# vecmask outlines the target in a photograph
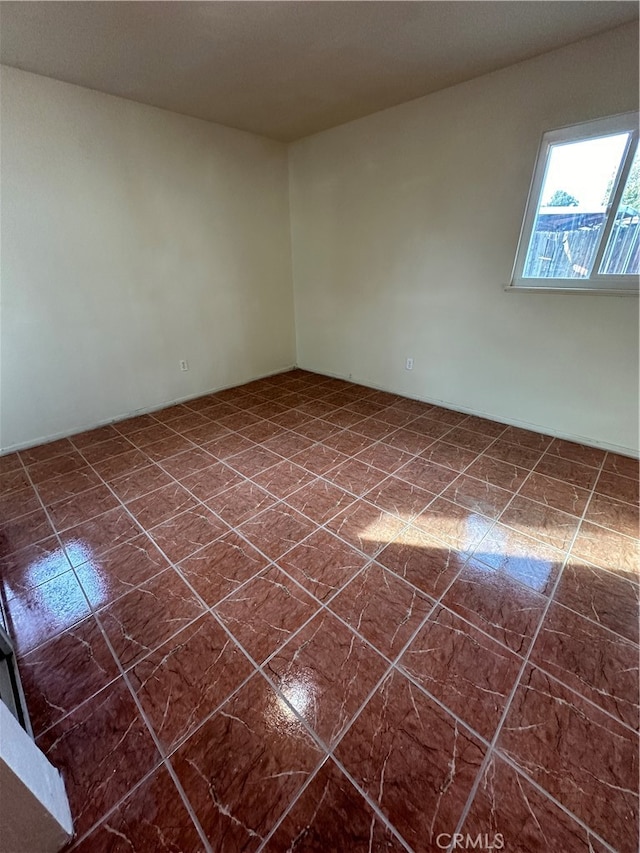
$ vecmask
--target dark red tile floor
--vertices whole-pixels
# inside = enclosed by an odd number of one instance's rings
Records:
[[[14,639],[37,742],[64,774],[77,830],[73,851],[357,851],[446,850],[455,832],[514,853],[635,852],[638,838],[638,464],[635,460],[297,370],[0,459],[2,608]]]

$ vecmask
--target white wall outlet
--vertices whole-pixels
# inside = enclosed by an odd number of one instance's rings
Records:
[[[407,357],[405,366],[406,370],[413,370],[414,364],[414,359],[412,358],[408,358]]]
[[[189,369],[189,364],[187,360],[180,360],[180,363],[179,361],[181,371],[188,371]]]

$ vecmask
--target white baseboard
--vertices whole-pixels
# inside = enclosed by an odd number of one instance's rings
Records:
[[[150,414],[157,411],[204,396],[272,376],[287,372],[296,368],[296,364],[255,376],[239,384],[231,384],[218,387],[161,403],[161,404],[143,408],[120,414],[114,417],[85,425],[71,431],[64,431],[41,437],[27,442],[19,443],[0,449],[0,456],[34,447],[60,439],[70,437],[97,428],[110,425],[144,414]]]
[[[440,406],[447,409],[465,414],[477,416],[496,422],[529,430],[564,440],[570,441],[628,456],[635,459],[639,458],[639,452],[635,449],[596,440],[578,434],[566,433],[550,427],[512,418],[497,417],[496,415],[479,410],[466,407],[443,400],[399,392],[395,389],[386,387],[363,381],[352,375],[346,376],[325,371],[321,372],[301,365],[296,365],[302,370],[324,376],[328,376],[361,385],[368,388],[394,394],[425,403]]]

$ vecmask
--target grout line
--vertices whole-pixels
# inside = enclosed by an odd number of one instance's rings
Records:
[[[574,533],[570,546],[567,550],[567,554],[549,594],[547,601],[516,679],[507,700],[490,745],[473,784],[464,807],[461,813],[455,832],[460,834],[482,779],[497,748],[497,744],[517,690],[527,667],[533,650],[554,598],[573,544],[580,528],[579,524]],[[580,524],[584,518],[594,492],[594,488],[592,488],[582,513]],[[602,470],[606,458],[606,454],[601,463],[599,471]],[[448,852],[452,850],[450,846]]]
[[[367,560],[366,564],[360,568],[353,577],[342,587],[331,595],[330,598],[325,601],[320,601],[313,596],[312,596],[315,600],[319,602],[320,608],[314,613],[312,617],[305,622],[297,631],[293,632],[287,640],[287,643],[295,637],[299,632],[303,630],[306,625],[314,618],[322,612],[323,610],[332,613],[333,617],[339,619],[342,623],[346,625],[351,632],[360,637],[366,644],[372,648],[374,648],[377,654],[381,654],[372,644],[359,634],[359,632],[357,631],[340,617],[328,608],[328,604],[344,589],[352,582],[375,562],[377,565],[381,565],[376,562],[376,557],[379,555],[381,548],[372,556],[369,554],[364,553],[366,552],[360,552],[365,554]],[[352,718],[350,722],[345,728],[336,741],[330,752],[327,754],[332,755],[333,751],[336,747],[342,740],[344,736],[354,723],[366,705],[370,698],[378,687],[391,672],[392,671],[397,668],[396,663],[400,656],[408,646],[414,639],[418,632],[429,619],[437,607],[439,603],[450,587],[454,583],[460,573],[458,571],[450,583],[446,588],[441,594],[432,607],[418,626],[405,645],[401,650],[399,654],[395,660],[387,670],[378,684],[360,707]],[[279,649],[272,653],[272,655],[267,659],[259,666],[254,662],[240,643],[236,639],[226,627],[225,625],[222,625],[225,631],[230,637],[233,641],[249,658],[255,668],[251,675],[242,683],[232,695],[235,695],[236,692],[243,687],[250,678],[252,678],[256,671],[260,672],[267,680],[271,684],[270,680],[264,673],[262,668],[265,667],[269,660],[271,660],[282,648],[282,646],[279,647]],[[544,612],[538,625],[538,628],[529,648],[529,654],[534,646],[535,638],[539,632],[551,602],[559,581],[562,573],[562,568],[559,573],[548,601]],[[384,442],[384,438],[375,440],[371,441],[370,442],[367,447],[360,450],[355,454],[352,454],[347,457],[347,459],[353,459],[357,457],[358,453],[362,452],[378,445],[383,444],[388,447],[393,445],[388,445]],[[197,499],[199,504],[201,504],[207,511],[212,513],[218,518],[220,518],[224,525],[235,532],[239,535],[245,540],[243,541],[248,541],[242,535],[238,533],[237,529],[233,527],[226,522],[206,505],[203,501]],[[521,672],[516,680],[516,684],[514,688],[506,706],[505,707],[505,711],[501,720],[498,730],[498,732],[501,727],[505,717],[507,710],[510,705],[512,700],[515,693],[515,689],[519,683],[521,675],[524,670],[524,665],[526,665],[526,660]],[[325,526],[331,519],[327,520],[323,525],[319,525],[318,522],[311,519],[316,527],[316,529],[308,536],[293,545],[292,548],[295,547],[315,533],[319,529],[323,529],[328,530]],[[464,421],[459,424],[452,425],[443,435],[436,439],[434,439],[428,447],[437,442],[438,441],[442,441],[446,435],[454,429],[464,426]],[[288,573],[277,564],[276,560],[271,559],[267,557],[263,553],[263,555],[268,562],[268,569],[275,565],[289,577]],[[591,492],[584,511],[582,515],[581,520],[582,521],[587,510],[588,506],[595,491],[595,485],[597,482],[597,477],[594,482],[594,486],[591,490]],[[518,493],[530,475],[530,474],[535,472],[532,467],[527,476],[517,491],[513,495],[511,499],[505,508],[506,509]],[[296,802],[303,790],[305,790],[311,780],[315,775],[318,771],[320,766],[324,765],[324,760],[316,770],[309,778],[309,779],[303,788],[295,799]],[[141,526],[128,510],[126,506],[122,500],[111,490],[115,497],[128,513],[134,520],[138,526]],[[274,496],[276,503],[275,505],[282,504],[289,506],[286,503],[287,499],[294,493],[292,493],[284,498],[279,498],[278,496]],[[404,428],[404,429],[409,428],[408,424],[412,422],[421,416],[416,416],[405,424],[398,426],[396,426],[393,432],[395,432],[399,429]],[[497,436],[485,450],[481,453],[477,455],[475,461],[487,452],[488,449],[498,440],[499,436]],[[361,496],[355,495],[347,490],[343,489],[345,491],[349,494],[353,495],[354,500],[366,500],[366,496],[368,492]],[[382,469],[376,469],[381,471],[385,476],[383,482],[384,482],[391,476],[395,476],[396,472],[392,472],[382,471]],[[169,565],[177,571],[180,576],[184,581],[184,577],[179,569],[172,561],[168,560]],[[318,475],[313,472],[308,472],[311,474],[317,478],[317,479],[322,480],[327,483],[332,481],[326,480],[325,475]],[[298,582],[294,578],[290,578],[294,583],[302,589],[303,589],[306,594],[310,594],[308,590],[307,590]],[[47,515],[51,524],[51,520],[47,511],[47,510],[42,501],[39,494],[36,488],[36,493],[40,501],[43,508],[47,514]],[[436,500],[436,498],[442,495],[442,492],[449,488],[450,484],[444,488],[439,494],[432,498],[431,502],[426,506],[429,506],[432,502]],[[293,806],[293,800],[289,807],[282,816],[280,820],[279,820],[277,824],[278,826],[284,817],[290,810]],[[240,472],[241,476],[242,476],[244,481],[257,485],[248,477]],[[421,453],[425,453],[422,451],[419,453],[414,453],[410,454],[411,458],[415,459],[421,457]],[[198,619],[203,615],[201,613],[195,620],[179,630],[185,630]],[[387,820],[383,815],[384,823],[389,825],[389,827],[393,830],[396,835],[398,831],[390,825]],[[150,464],[153,463],[157,464],[158,466],[162,468],[162,461],[150,460]],[[261,572],[256,574],[252,578],[245,582],[246,583],[251,582],[249,581],[258,576],[263,572],[267,570],[265,567]],[[386,567],[382,567],[387,571],[392,572],[390,573],[396,577],[400,577],[396,573]],[[405,677],[409,677],[409,680],[415,683],[411,677],[407,676],[408,675],[401,670],[397,670]],[[222,464],[226,464],[225,460],[220,460],[212,455],[212,459],[214,459],[214,462],[220,461]],[[149,535],[149,532],[145,529],[143,529],[143,533],[149,539],[153,542],[153,541]],[[431,695],[418,684],[416,685],[421,691],[427,695]],[[406,528],[411,524],[410,520],[409,522],[405,522],[403,528],[402,526],[402,531],[406,530]],[[252,549],[253,548],[262,554],[262,553],[253,543],[249,542],[247,543],[251,545]],[[466,729],[473,731],[464,721],[460,721]],[[52,525],[54,532],[60,543],[59,535],[55,527]],[[497,522],[497,519],[494,519],[492,524],[487,533],[488,534],[489,532]],[[313,443],[310,447],[314,447],[318,445],[324,443],[321,441]],[[447,713],[451,714],[451,711],[441,704],[443,703],[437,702],[440,706],[446,709]],[[183,484],[174,477],[172,477],[173,480],[184,488]],[[140,452],[144,453],[144,449],[138,448],[132,444],[132,448],[139,450]],[[461,476],[463,472],[456,472],[457,476],[453,482],[454,482]],[[283,457],[281,461],[287,461],[292,462],[291,458]],[[367,418],[371,417],[375,418],[375,415],[371,415],[367,416],[363,416],[362,420],[366,420]],[[606,458],[606,454],[601,464],[599,471],[603,470],[604,460]],[[427,594],[420,590],[421,594],[428,595],[428,598],[433,600],[433,597]],[[572,544],[574,540],[579,528],[579,524],[575,532],[572,542]],[[405,583],[409,583],[409,585],[415,589],[415,587],[403,578],[401,578]],[[166,557],[160,548],[154,543],[155,547]],[[378,813],[378,807],[373,804],[374,808],[374,812]],[[351,548],[355,548],[353,544],[347,541],[347,543]],[[483,772],[483,768],[481,768],[478,774],[478,780],[482,772]],[[373,489],[368,490],[371,491],[377,487],[382,484],[377,484],[371,488]],[[86,461],[86,458],[82,452],[78,449],[78,453],[80,453]],[[234,590],[225,597],[226,598],[234,593],[238,590]],[[122,668],[122,675],[125,676],[127,671]],[[275,826],[268,837],[271,837],[276,828]],[[88,463],[92,469],[97,474],[96,469],[89,463]],[[213,608],[207,607],[207,611],[211,613]],[[183,742],[187,740],[194,732],[191,732],[188,736]],[[195,591],[187,581],[187,585],[195,592]],[[336,534],[331,531],[326,531],[335,536]],[[183,435],[183,433],[179,433],[174,430],[177,435]],[[100,629],[104,634],[104,630],[100,624]],[[105,481],[102,476],[98,474],[101,480]],[[145,716],[145,723],[150,726]],[[294,432],[295,434],[295,429],[291,430],[287,430],[290,432]],[[26,469],[26,467],[22,461],[20,460],[24,468]],[[33,482],[29,476],[29,478],[33,488]],[[206,602],[202,599],[202,603],[206,606]],[[377,507],[381,512],[388,512],[385,510],[381,510]],[[474,550],[478,548],[480,543],[478,543]],[[361,551],[356,546],[355,551]],[[225,698],[225,702],[228,701],[230,697]],[[477,629],[482,631],[482,629],[478,629],[474,624],[473,627]],[[599,706],[595,706],[601,711],[604,709],[599,708]],[[492,637],[491,638],[495,642],[499,642]],[[542,453],[540,459],[546,452],[546,451]],[[565,556],[564,564],[568,558]],[[75,567],[70,567],[73,569],[75,575]],[[280,696],[281,694],[277,689],[276,691]],[[545,792],[546,796],[549,797],[548,792]],[[346,404],[342,408],[346,407],[350,404]],[[256,447],[260,445],[260,443],[256,443]],[[217,607],[220,603],[219,601],[215,606]],[[115,657],[115,653],[112,649],[112,653]],[[119,669],[121,666],[118,659]],[[110,642],[108,647],[112,648]],[[365,794],[365,798],[368,802],[368,796],[367,798]],[[349,773],[345,774],[350,778]],[[347,427],[343,429],[350,429],[350,427]],[[428,507],[424,507],[422,511],[423,511]],[[164,641],[161,645],[162,645],[168,641]],[[339,765],[344,772],[344,768]],[[127,792],[127,796],[132,792]],[[110,488],[109,484],[107,483],[107,487]],[[129,684],[129,689],[132,690],[132,689]],[[408,459],[407,463],[412,460]],[[279,462],[273,464],[281,464]],[[436,465],[439,463],[431,463]],[[448,466],[440,466],[445,468]],[[469,511],[473,512],[473,510],[469,510],[465,507]],[[276,558],[281,560],[281,557]],[[92,607],[91,609],[93,613],[94,612]],[[104,815],[101,819],[102,820],[104,819]],[[339,540],[342,538],[338,536]],[[472,625],[474,623],[467,623]],[[172,752],[176,750],[173,748]],[[206,544],[203,548],[207,547]],[[428,418],[428,413],[426,413],[426,414]],[[286,430],[288,428],[282,428]],[[201,447],[200,445],[200,449],[204,449]],[[370,464],[369,462],[364,464]],[[377,466],[371,466],[375,468]],[[408,485],[412,485],[409,482]],[[223,490],[223,492],[229,490]],[[292,509],[296,509],[293,506]],[[240,585],[244,587],[244,584]],[[196,596],[199,598],[200,600],[200,596]],[[217,614],[211,614],[215,616]],[[462,620],[466,622],[468,620]],[[216,711],[212,712],[216,714]],[[209,719],[211,715],[206,719]],[[489,752],[491,752],[492,746]],[[266,838],[264,842],[266,844]],[[198,447],[197,443],[195,446]],[[197,551],[202,550],[201,548]],[[580,694],[576,694],[581,696],[584,699]],[[298,716],[297,713],[296,711],[296,716]],[[179,455],[178,453],[174,455]],[[296,462],[292,464],[297,464]],[[509,462],[505,464],[510,464]],[[231,465],[227,467],[232,467]],[[294,491],[299,491],[298,489]],[[254,518],[258,516],[253,516]],[[566,552],[568,553],[570,549]],[[576,692],[575,690],[571,692]],[[593,702],[589,704],[594,704]],[[355,424],[351,426],[355,426]],[[367,438],[371,438],[367,436]],[[164,468],[161,470],[165,470]],[[323,472],[326,474],[327,472]],[[260,513],[256,515],[260,515]],[[477,784],[475,787],[477,788]],[[343,541],[347,540],[340,540]],[[83,591],[84,594],[84,588]],[[128,679],[127,682],[128,685]],[[489,753],[486,754],[489,755]],[[387,437],[389,436],[384,436]],[[408,451],[403,451],[406,452]],[[560,458],[562,457],[557,457]],[[358,460],[361,461],[363,460]],[[497,460],[500,461],[502,460]],[[469,463],[472,464],[474,463]],[[264,469],[267,470],[269,469]],[[262,473],[264,472],[259,472]],[[173,475],[168,475],[171,476]],[[336,484],[331,484],[334,485]],[[234,487],[229,487],[232,488]],[[302,488],[304,487],[299,487]],[[295,510],[298,511],[300,510]],[[83,523],[85,522],[80,522]],[[401,534],[396,534],[399,535]],[[212,543],[207,543],[210,544]],[[449,547],[451,546],[446,546]],[[198,552],[193,552],[196,553]],[[284,552],[287,553],[289,552]],[[285,555],[280,555],[283,556]],[[461,618],[463,617],[458,617]],[[180,632],[175,632],[178,633]],[[481,632],[484,633],[486,632]],[[489,636],[491,635],[486,635]],[[512,651],[514,650],[509,650]],[[557,680],[559,679],[554,679]],[[431,697],[434,698],[436,697]],[[225,703],[220,703],[223,704]],[[456,715],[451,715],[454,716]],[[194,730],[195,731],[198,729]],[[545,789],[540,789],[543,790]],[[295,713],[295,709],[294,710]]]

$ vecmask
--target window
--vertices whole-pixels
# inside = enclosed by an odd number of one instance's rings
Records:
[[[544,133],[535,169],[519,243],[511,286],[515,288],[531,288],[638,292],[640,265],[640,156],[638,152],[638,113],[630,113]]]

